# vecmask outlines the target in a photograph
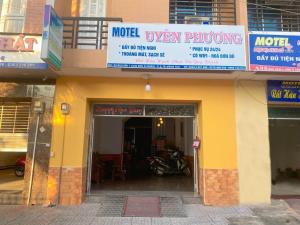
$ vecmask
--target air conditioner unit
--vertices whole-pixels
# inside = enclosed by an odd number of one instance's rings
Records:
[[[185,24],[204,24],[206,25],[211,24],[211,19],[208,17],[192,16],[185,16]]]

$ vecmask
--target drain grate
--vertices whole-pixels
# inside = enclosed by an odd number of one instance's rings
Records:
[[[181,197],[183,204],[202,204],[202,199],[199,197],[185,197],[183,196]]]
[[[104,196],[94,196],[88,199],[86,203],[91,203],[95,204],[99,206],[97,210],[96,216],[99,217],[122,217],[127,196],[115,195],[106,195]],[[160,197],[160,201],[161,217],[174,217],[172,218],[181,217],[187,217],[185,210],[183,206],[182,200],[180,196],[175,196],[177,197]]]
[[[97,217],[121,217],[123,212],[124,205],[126,197],[124,196],[103,196],[103,197],[96,199],[99,200],[99,206],[100,206],[96,214]]]
[[[180,197],[162,197],[160,198],[161,202],[161,215],[164,217],[187,217],[187,216],[183,207],[182,201],[181,201]]]
[[[19,205],[23,204],[23,202],[22,191],[0,191],[0,205]]]

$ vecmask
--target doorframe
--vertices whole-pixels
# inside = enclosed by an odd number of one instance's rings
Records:
[[[90,117],[89,124],[90,122],[89,129],[89,146],[88,150],[87,167],[87,182],[86,186],[87,190],[86,192],[88,196],[89,195],[91,194],[91,184],[92,166],[93,155],[94,141],[94,128],[95,118],[91,110]]]
[[[114,104],[118,105],[122,104],[127,105],[140,105],[138,104],[148,105],[149,103],[124,102],[123,103],[111,102],[94,102],[90,104],[89,137],[88,159],[87,162],[87,176],[86,193],[87,195],[91,195],[91,182],[92,168],[92,164],[94,141],[94,129],[95,117],[120,117],[118,118],[127,117],[134,117],[157,118],[161,118],[159,117],[168,118],[193,118],[193,135],[194,139],[198,134],[199,129],[198,128],[198,103],[192,103],[194,105],[195,115],[193,116],[163,116],[159,115],[145,116],[145,114],[140,116],[126,115],[94,115],[93,110],[93,106],[96,104],[110,104],[114,105]],[[198,158],[198,153],[193,150],[194,152],[194,190],[193,192],[198,195],[199,193],[199,180],[198,173],[200,166]],[[183,105],[186,103],[169,103],[171,105]],[[159,102],[157,103],[153,103],[156,104],[169,104],[163,102]]]
[[[198,174],[199,174],[200,163],[198,159],[199,159],[199,155],[198,154],[199,150],[194,148],[193,150],[194,156],[194,193],[199,193],[199,178]],[[198,113],[196,113],[194,118],[193,119],[193,138],[196,138],[198,135],[198,117]]]

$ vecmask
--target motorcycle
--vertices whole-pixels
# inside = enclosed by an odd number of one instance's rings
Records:
[[[179,150],[176,150],[171,153],[171,158],[173,162],[176,162],[177,170],[180,173],[178,174],[183,174],[187,176],[190,176],[191,174],[188,163],[185,159],[184,156],[183,152]]]
[[[184,159],[184,155],[183,152],[177,149],[169,149],[168,152],[168,157],[166,158],[155,156],[148,157],[150,168],[153,174],[161,176],[166,175],[181,175],[190,176],[191,174],[187,161]]]
[[[151,156],[153,157],[148,157],[147,159],[149,162],[150,168],[154,175],[158,175],[161,176],[170,173],[171,168],[170,167],[164,158],[156,156]]]
[[[16,163],[15,171],[15,175],[18,177],[23,177],[24,175],[25,168],[26,156],[22,156],[24,157],[19,158]]]

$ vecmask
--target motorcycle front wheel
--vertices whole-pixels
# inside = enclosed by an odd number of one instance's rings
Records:
[[[18,177],[23,177],[24,175],[24,168],[20,166],[17,166],[15,170],[15,175]]]
[[[191,176],[191,173],[189,168],[187,166],[183,171],[186,176]]]

